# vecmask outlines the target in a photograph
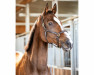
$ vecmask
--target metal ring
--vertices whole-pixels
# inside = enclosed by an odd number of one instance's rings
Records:
[[[57,37],[60,37],[60,33],[57,33]]]

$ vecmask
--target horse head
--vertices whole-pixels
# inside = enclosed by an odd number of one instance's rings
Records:
[[[40,29],[40,33],[41,39],[45,42],[52,43],[56,44],[59,48],[64,48],[62,49],[66,51],[71,50],[73,44],[71,39],[68,33],[66,32],[68,31],[66,31],[62,28],[60,20],[55,16],[56,10],[56,4],[54,4],[53,8],[49,10],[48,7],[48,3],[47,3],[42,15],[40,17],[41,24]]]

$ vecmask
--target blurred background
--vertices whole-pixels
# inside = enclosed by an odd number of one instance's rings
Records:
[[[78,24],[79,26],[78,19],[78,0],[16,0],[16,35],[15,33],[16,37],[16,51],[20,51],[24,53],[25,52],[24,47],[27,44],[29,36],[29,32],[32,28],[32,27],[40,14],[42,13],[45,7],[46,3],[50,4],[49,5],[49,9],[50,7],[51,9],[55,2],[57,5],[57,11],[56,15],[62,23],[62,27],[66,30],[67,30],[71,37],[73,41],[73,43],[74,45],[72,50],[68,52],[66,52],[61,49],[54,46],[50,44],[48,44],[48,65],[50,69],[51,73],[51,75],[78,75],[79,71],[78,54]]]

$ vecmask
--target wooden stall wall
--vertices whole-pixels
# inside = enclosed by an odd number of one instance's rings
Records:
[[[53,75],[53,73],[54,71],[54,75],[71,75],[71,70],[69,70],[59,69],[55,68],[53,72],[53,69],[54,68],[50,68],[51,75]]]

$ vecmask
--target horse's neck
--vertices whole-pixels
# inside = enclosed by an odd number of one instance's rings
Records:
[[[42,40],[40,36],[39,30],[37,27],[34,35],[34,37],[32,47],[31,57],[30,58],[31,62],[34,67],[37,67],[37,69],[42,69],[47,68],[47,52],[48,44],[43,41]]]

